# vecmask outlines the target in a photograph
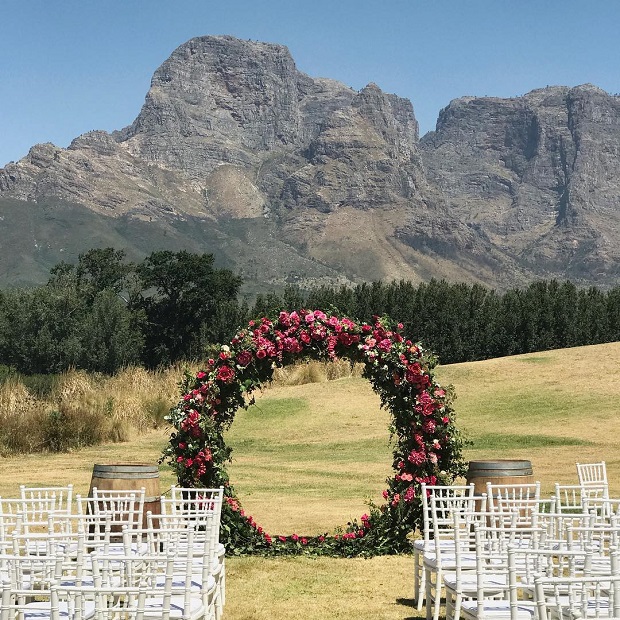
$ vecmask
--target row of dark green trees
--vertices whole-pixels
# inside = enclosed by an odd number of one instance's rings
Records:
[[[442,364],[477,360],[521,353],[620,340],[620,286],[604,292],[595,287],[578,288],[570,282],[538,281],[523,289],[514,289],[499,293],[479,285],[432,280],[418,285],[405,281],[364,283],[353,287],[319,287],[304,291],[291,287],[281,293],[260,294],[251,305],[240,297],[242,279],[229,270],[215,268],[213,255],[163,251],[154,252],[139,263],[127,262],[124,252],[109,248],[92,250],[80,256],[77,265],[61,263],[52,268],[47,284],[33,289],[7,289],[0,292],[0,365],[22,374],[57,373],[72,367],[111,374],[122,367],[133,364],[153,368],[184,360],[203,358],[214,344],[227,342],[239,327],[252,318],[303,307],[327,310],[368,322],[375,315],[388,315],[404,324],[406,333],[437,353]]]

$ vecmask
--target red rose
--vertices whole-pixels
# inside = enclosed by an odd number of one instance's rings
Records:
[[[221,366],[218,370],[217,375],[217,379],[226,383],[230,383],[234,379],[235,373],[233,369],[228,366]]]
[[[250,351],[245,350],[237,354],[236,358],[237,362],[239,365],[244,367],[249,365],[252,360],[252,355]]]

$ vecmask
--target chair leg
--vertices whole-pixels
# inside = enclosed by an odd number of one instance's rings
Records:
[[[433,572],[427,570],[426,578],[425,591],[426,615],[426,620],[432,620],[433,613],[431,608],[432,596],[432,586]]]
[[[441,569],[438,569],[435,573],[435,595],[433,601],[433,620],[439,620],[439,616],[441,603],[441,596],[443,581],[443,574]]]
[[[446,588],[445,599],[445,616],[446,620],[453,620],[453,607],[454,599],[449,591]]]
[[[462,595],[457,592],[452,600],[451,607],[451,620],[460,620],[460,613],[462,601]]]
[[[441,568],[432,567],[434,568],[426,568],[426,586],[425,590],[426,620],[438,620],[441,602],[441,595],[443,575]]]
[[[421,568],[420,580],[419,599],[417,603],[417,610],[421,611],[424,604],[426,600],[426,585],[428,577],[428,572],[425,566],[423,564]]]
[[[418,611],[421,611],[425,600],[426,578],[427,571],[423,559],[423,554],[419,552],[414,552],[414,567],[415,571],[414,580],[414,602]]]

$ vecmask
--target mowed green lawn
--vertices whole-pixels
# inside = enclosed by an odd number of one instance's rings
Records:
[[[247,511],[270,532],[314,534],[330,531],[364,512],[367,499],[380,502],[385,479],[390,473],[389,420],[368,383],[361,379],[341,379],[333,382],[269,389],[259,396],[255,407],[239,412],[227,439],[234,449],[230,476]],[[620,463],[615,446],[620,430],[620,417],[617,413],[620,391],[620,343],[616,343],[440,367],[436,372],[441,382],[455,386],[458,424],[474,445],[465,452],[468,459],[529,458],[546,494],[551,492],[554,482],[575,483],[575,461],[607,460],[612,495],[620,495]],[[330,618],[399,620],[418,617],[411,604],[413,578],[411,556],[356,560],[302,557],[294,558],[229,558],[226,618],[230,620],[257,620],[283,618],[316,620]],[[158,430],[128,443],[102,446],[64,455],[40,455],[0,460],[0,496],[16,495],[19,482],[48,484],[74,481],[78,492],[87,492],[94,463],[155,462],[166,440],[166,434]],[[162,491],[173,482],[169,472],[162,466]]]

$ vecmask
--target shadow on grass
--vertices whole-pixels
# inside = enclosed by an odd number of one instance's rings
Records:
[[[403,620],[425,620],[426,616],[426,610],[424,606],[421,611],[416,610],[415,600],[411,598],[398,598],[394,601],[399,605],[403,605],[401,606],[412,608],[414,615],[409,615],[403,618]],[[445,615],[443,612],[443,602],[441,611],[440,620],[445,620]]]

